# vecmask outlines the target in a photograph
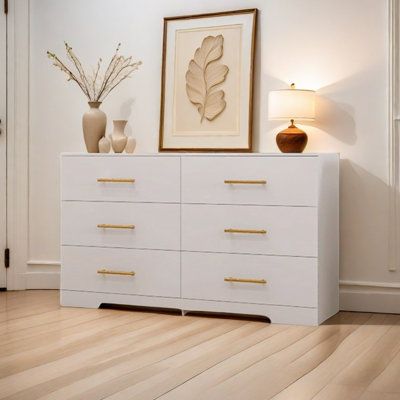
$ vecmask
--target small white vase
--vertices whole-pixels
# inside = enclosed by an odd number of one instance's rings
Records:
[[[126,146],[128,138],[125,134],[124,131],[126,125],[128,121],[126,120],[114,120],[113,123],[114,127],[113,131],[111,135],[111,141],[112,147],[115,153],[122,153],[124,150]]]
[[[105,136],[101,138],[98,144],[99,148],[99,152],[102,153],[109,153],[111,149],[111,143],[109,139]]]
[[[99,109],[101,102],[89,102],[90,110],[84,113],[82,120],[82,124],[84,136],[84,140],[86,145],[87,151],[90,153],[98,153],[99,151],[98,145],[99,141],[105,134],[106,124],[107,120],[106,115],[103,111]]]
[[[136,139],[130,136],[129,136],[127,140],[127,145],[126,143],[125,152],[128,153],[133,153],[135,149],[136,145]]]

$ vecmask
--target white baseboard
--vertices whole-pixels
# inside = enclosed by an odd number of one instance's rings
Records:
[[[25,273],[26,289],[60,289],[60,272],[54,271],[40,271],[38,272],[29,272]]]
[[[36,271],[40,270],[49,271],[54,271],[58,272],[60,268],[62,262],[58,261],[46,260],[35,260],[32,259],[27,261],[28,272],[29,270]]]
[[[379,282],[341,281],[340,284],[340,310],[349,311],[371,312],[400,314],[400,284],[394,283]]]
[[[25,275],[25,283],[26,289],[60,289],[60,261],[44,260],[29,260],[27,263],[27,272],[23,275]]]

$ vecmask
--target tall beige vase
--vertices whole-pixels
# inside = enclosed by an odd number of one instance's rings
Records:
[[[105,136],[106,125],[107,121],[106,114],[99,109],[101,102],[88,102],[90,109],[84,113],[82,120],[82,125],[83,129],[84,139],[88,153],[99,153],[99,149],[98,144],[100,139]]]

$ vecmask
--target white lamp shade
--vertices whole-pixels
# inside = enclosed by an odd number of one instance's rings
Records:
[[[315,91],[309,90],[286,89],[284,90],[278,90],[269,92],[269,104],[268,113],[269,119],[282,119],[289,120],[287,119],[313,120],[315,117]]]

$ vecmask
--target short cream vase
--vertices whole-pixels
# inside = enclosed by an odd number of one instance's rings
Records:
[[[126,120],[114,120],[113,123],[114,127],[113,131],[111,135],[111,142],[113,150],[116,153],[122,153],[124,150],[126,146],[128,138],[125,134],[124,132],[126,125],[128,121]]]

